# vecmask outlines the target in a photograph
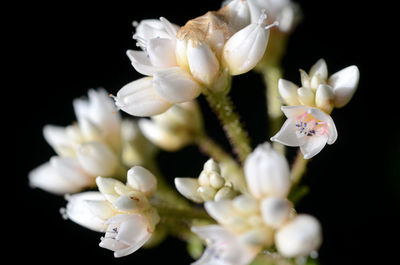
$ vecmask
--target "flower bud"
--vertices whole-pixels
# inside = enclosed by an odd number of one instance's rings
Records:
[[[251,70],[261,60],[264,55],[267,45],[269,37],[269,29],[266,29],[262,23],[254,23],[247,26],[234,34],[226,43],[223,50],[223,59],[224,63],[228,68],[231,75],[237,75],[245,73]]]
[[[151,195],[156,191],[157,187],[157,180],[155,176],[148,170],[140,166],[135,166],[128,170],[127,175],[127,184],[134,189],[139,191],[143,193],[147,196]]]
[[[290,215],[291,210],[291,206],[289,202],[285,199],[280,198],[276,197],[268,197],[264,199],[263,199],[261,203],[261,211],[263,219],[266,224],[276,228],[280,227],[285,221],[287,221]]]
[[[301,214],[296,217],[288,223],[282,227],[278,229],[275,235],[275,243],[278,250],[282,255],[289,258],[303,256],[308,255],[319,247],[322,241],[321,227],[319,221],[315,218],[309,215]]]
[[[298,86],[291,82],[283,79],[279,79],[278,84],[279,93],[280,95],[287,105],[300,105],[300,103],[297,98],[297,92]]]
[[[198,43],[189,39],[187,47],[187,60],[189,65],[190,71],[195,79],[201,83],[207,85],[211,85],[217,76],[219,71],[219,63],[214,53],[206,43]]]
[[[314,106],[315,100],[315,96],[313,92],[310,88],[304,86],[297,89],[298,99],[302,106],[303,105],[310,106]]]
[[[217,192],[214,197],[214,201],[219,201],[227,199],[231,199],[235,197],[237,194],[237,193],[233,188],[228,186],[223,186],[225,187],[220,188]]]
[[[96,176],[110,176],[114,174],[118,167],[118,161],[116,155],[104,144],[100,142],[89,142],[80,145],[77,149],[77,158],[83,169],[90,174]]]
[[[328,81],[328,84],[333,87],[334,95],[334,101],[335,107],[339,108],[345,106],[349,102],[356,90],[358,85],[359,79],[359,69],[353,65],[341,70],[330,77]]]
[[[185,197],[195,202],[199,203],[203,202],[203,200],[197,191],[200,186],[196,178],[175,178],[174,183],[175,181],[175,186],[179,192],[180,193]]]
[[[316,92],[315,97],[315,103],[317,107],[321,109],[327,113],[331,112],[334,106],[333,105],[334,96],[332,88],[328,85],[322,84],[320,84]]]
[[[214,200],[214,197],[216,193],[216,189],[212,187],[208,186],[200,186],[197,190],[198,193],[203,200],[204,201],[210,201]]]
[[[289,166],[285,157],[281,154],[273,149],[269,143],[264,143],[266,144],[259,145],[248,157],[245,162],[244,169],[247,183],[250,191],[253,196],[259,199],[261,199],[267,196],[271,196],[286,197],[290,187]]]

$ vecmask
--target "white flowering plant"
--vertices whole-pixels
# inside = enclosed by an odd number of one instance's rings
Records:
[[[189,253],[197,265],[217,264],[224,265],[317,263],[318,250],[322,243],[322,224],[313,215],[296,212],[296,205],[309,189],[301,183],[310,159],[319,154],[327,144],[335,144],[340,128],[336,128],[332,111],[349,103],[357,88],[360,74],[357,66],[352,65],[330,75],[325,59],[318,60],[308,71],[300,70],[300,86],[283,78],[282,59],[290,35],[301,21],[301,13],[299,5],[289,0],[232,0],[223,2],[221,8],[189,20],[183,25],[178,25],[164,17],[134,22],[137,49],[128,50],[127,55],[134,69],[144,76],[125,85],[114,96],[103,89],[88,90],[88,97],[74,100],[73,107],[77,121],[69,126],[46,125],[43,130],[44,138],[57,154],[29,173],[30,185],[57,195],[64,195],[68,203],[61,210],[63,217],[91,230],[103,233],[98,246],[113,251],[115,257],[131,256],[142,247],[154,247],[170,235],[187,242]],[[264,77],[269,133],[269,139],[253,148],[230,94],[236,75],[246,76],[251,70]],[[175,152],[189,145],[196,145],[208,158],[200,172],[195,172],[189,177],[175,177],[171,184],[157,164],[158,151]],[[216,115],[232,147],[232,152],[227,151],[207,134],[207,120],[203,118],[197,97],[204,99]],[[288,160],[286,147],[298,147],[299,151],[291,164]]]

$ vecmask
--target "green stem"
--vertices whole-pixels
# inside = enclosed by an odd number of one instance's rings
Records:
[[[296,157],[291,169],[291,174],[292,186],[291,188],[292,190],[299,184],[307,169],[307,165],[310,159],[304,159],[303,155],[300,150],[299,150]]]
[[[173,206],[164,202],[156,202],[152,201],[152,206],[156,208],[159,215],[163,218],[182,220],[186,222],[190,223],[195,220],[198,220],[207,221],[211,223],[214,223],[213,219],[206,213],[204,209],[200,208],[193,208],[195,207],[185,208],[181,207]]]
[[[205,95],[208,102],[210,106],[216,114],[222,124],[226,134],[229,139],[234,151],[237,155],[241,163],[243,163],[252,150],[250,146],[250,141],[246,132],[241,124],[239,115],[234,111],[234,107],[233,103],[227,94],[223,93],[218,93],[206,92]]]

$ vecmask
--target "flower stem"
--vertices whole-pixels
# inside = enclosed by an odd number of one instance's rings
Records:
[[[219,119],[222,124],[226,134],[229,139],[234,151],[237,155],[241,163],[243,164],[248,155],[251,153],[250,141],[246,132],[241,124],[239,115],[234,111],[234,107],[233,103],[228,95],[224,93],[218,93],[206,92],[205,95],[208,102],[213,111],[215,112]]]
[[[304,159],[303,155],[300,150],[299,150],[296,157],[291,169],[291,175],[292,185],[291,189],[295,188],[300,182],[302,178],[305,173],[307,168],[307,164],[309,161],[309,159]]]

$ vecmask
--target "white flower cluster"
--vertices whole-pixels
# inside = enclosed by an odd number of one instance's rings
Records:
[[[256,148],[252,154],[247,158],[244,168],[249,194],[243,194],[231,199],[215,201],[210,200],[205,203],[206,211],[220,224],[191,228],[194,232],[209,243],[208,247],[201,258],[195,264],[201,265],[210,264],[249,264],[261,250],[275,245],[280,254],[286,257],[293,257],[306,256],[318,248],[322,241],[321,228],[319,223],[314,217],[304,214],[297,215],[291,202],[286,198],[291,185],[289,166],[285,157],[273,149],[269,143],[264,143]]]
[[[279,92],[284,102],[288,105],[281,108],[287,119],[278,133],[270,139],[276,141],[288,146],[299,146],[306,159],[313,157],[321,151],[326,143],[333,144],[337,138],[337,132],[336,127],[330,114],[334,107],[340,108],[346,105],[351,99],[357,88],[359,77],[359,71],[356,65],[350,66],[334,74],[328,78],[328,72],[325,60],[321,59],[313,65],[308,75],[304,70],[300,70],[302,87],[300,87],[289,81],[280,78],[278,85]]]
[[[166,18],[144,20],[136,24],[136,32],[133,36],[141,50],[129,50],[127,54],[134,68],[145,77],[125,85],[112,99],[104,90],[90,90],[88,99],[76,99],[73,104],[78,123],[65,127],[47,125],[44,129],[44,137],[58,155],[29,173],[30,185],[57,194],[66,194],[68,204],[62,211],[65,217],[92,230],[106,233],[101,239],[100,246],[114,251],[114,257],[121,257],[131,254],[148,242],[161,229],[189,241],[196,235],[207,243],[207,248],[194,265],[247,265],[264,250],[273,250],[281,258],[288,260],[298,257],[306,257],[318,249],[322,242],[322,234],[320,222],[311,215],[297,213],[288,195],[295,189],[298,180],[293,177],[294,166],[290,168],[287,159],[267,142],[260,145],[252,152],[247,136],[227,96],[233,76],[243,74],[258,66],[265,67],[260,61],[264,58],[271,31],[282,36],[291,32],[299,20],[298,6],[289,0],[232,0],[225,2],[222,8],[190,20],[182,27],[172,24]],[[327,63],[322,58],[313,66],[308,74],[301,69],[301,87],[281,78],[276,85],[284,105],[280,108],[287,118],[280,130],[271,140],[290,146],[298,146],[306,159],[317,155],[326,144],[333,144],[337,138],[336,127],[330,115],[333,109],[345,106],[354,94],[359,81],[359,69],[355,66],[350,66],[328,77]],[[193,207],[163,181],[155,165],[156,146],[171,153],[191,144],[197,144],[210,158],[205,164],[198,178],[175,178],[175,186],[179,193],[191,201],[204,204],[204,209]],[[195,100],[200,94],[204,95],[220,120],[240,160],[242,165],[206,136],[205,128],[199,105]],[[122,120],[117,108],[133,116],[146,117],[136,121]],[[98,191],[77,192],[97,187]],[[144,165],[157,173],[155,177]],[[281,45],[279,37],[274,45]]]
[[[113,177],[118,177],[122,169],[136,164],[141,164],[140,158],[150,158],[154,152],[154,148],[141,134],[136,124],[132,121],[122,120],[107,92],[101,88],[97,90],[89,90],[89,99],[75,99],[73,105],[77,119],[77,123],[64,127],[53,125],[46,125],[43,130],[44,138],[53,147],[57,154],[46,163],[31,171],[29,177],[31,186],[38,187],[51,193],[58,194],[74,193],[95,185],[96,176]]]

